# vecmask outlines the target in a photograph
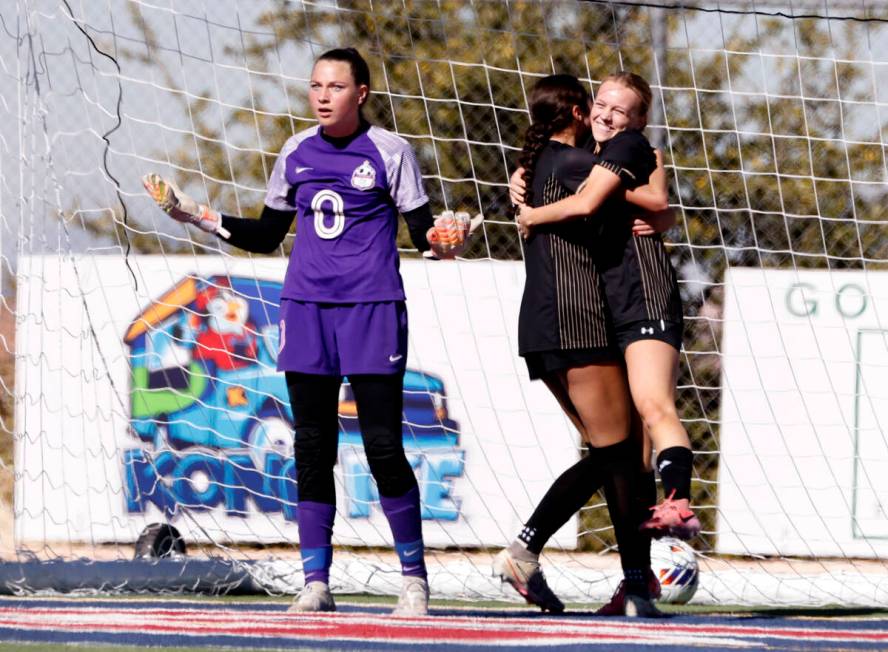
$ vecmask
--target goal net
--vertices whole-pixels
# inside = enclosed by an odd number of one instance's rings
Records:
[[[156,171],[226,213],[258,216],[274,159],[288,136],[313,124],[306,93],[313,58],[330,48],[353,44],[369,59],[373,82],[366,116],[410,141],[418,155],[433,208],[484,212],[483,230],[463,259],[449,264],[422,260],[399,234],[411,328],[403,426],[405,449],[419,481],[433,596],[511,598],[489,574],[492,555],[513,539],[553,479],[580,456],[579,438],[541,383],[531,383],[517,354],[516,322],[523,281],[522,248],[506,188],[528,123],[527,92],[537,79],[553,72],[573,73],[594,89],[613,70],[634,70],[651,81],[655,101],[646,135],[664,154],[677,225],[665,234],[682,289],[686,326],[676,401],[695,450],[692,501],[705,529],[693,543],[702,569],[695,601],[740,604],[884,604],[888,598],[888,440],[888,258],[885,135],[888,125],[888,22],[871,2],[460,2],[125,0],[17,0],[0,7],[0,211],[0,344],[0,547],[4,590],[298,590],[302,583],[295,518],[298,511],[287,388],[275,368],[279,296],[293,233],[275,255],[251,256],[168,220],[142,191],[140,176]],[[348,381],[341,388],[333,589],[393,594],[400,586],[398,565],[362,448]],[[543,560],[552,587],[567,601],[603,601],[620,578],[604,499],[597,496],[552,538]],[[170,548],[169,525],[183,538],[185,551]],[[220,341],[236,355],[217,355]]]

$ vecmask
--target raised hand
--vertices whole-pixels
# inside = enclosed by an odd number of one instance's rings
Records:
[[[230,236],[229,232],[221,226],[221,214],[204,204],[200,204],[180,189],[174,182],[167,180],[156,174],[152,173],[144,176],[141,181],[148,193],[161,209],[171,217],[180,222],[193,224],[205,232],[219,235],[226,239]]]
[[[483,215],[479,213],[474,218],[470,218],[469,213],[462,211],[455,212],[445,211],[434,218],[434,226],[427,233],[427,239],[435,257],[445,259],[453,258],[461,254],[468,247],[472,235],[483,221]]]

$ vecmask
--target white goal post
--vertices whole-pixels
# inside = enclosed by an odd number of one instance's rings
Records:
[[[170,221],[144,193],[139,178],[149,171],[173,178],[194,197],[228,213],[258,216],[271,166],[286,137],[313,124],[305,93],[313,59],[329,48],[353,45],[369,59],[373,83],[366,116],[410,141],[417,153],[433,207],[484,213],[481,236],[457,263],[424,262],[399,234],[411,327],[404,419],[404,445],[420,482],[433,596],[511,598],[490,576],[491,555],[513,538],[553,479],[580,455],[578,437],[542,385],[530,382],[517,352],[516,324],[523,280],[522,249],[506,188],[528,124],[527,93],[537,78],[556,71],[575,74],[594,92],[605,75],[625,68],[650,80],[655,102],[646,134],[664,153],[677,225],[666,234],[685,304],[685,338],[676,400],[695,449],[693,500],[705,530],[694,543],[703,569],[695,601],[738,604],[879,605],[888,600],[888,382],[888,196],[888,19],[873,2],[660,2],[457,0],[382,2],[199,0],[17,0],[0,7],[0,345],[0,590],[263,590],[287,593],[301,588],[290,419],[283,380],[275,371],[279,292],[293,233],[273,256],[250,256]],[[361,447],[348,383],[342,387],[333,581],[335,590],[391,594],[399,588],[397,564]],[[552,541],[545,557],[547,578],[571,602],[603,601],[620,578],[604,499],[596,496]],[[147,526],[173,525],[186,542],[186,554],[122,570]],[[224,336],[213,302],[221,297],[243,306],[236,359],[207,356],[201,338]],[[196,581],[167,582],[187,568]]]

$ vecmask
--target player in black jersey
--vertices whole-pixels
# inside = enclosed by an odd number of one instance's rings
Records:
[[[522,207],[517,221],[528,233],[590,218],[601,228],[593,247],[617,339],[625,360],[631,396],[658,453],[657,464],[666,496],[641,527],[655,536],[670,534],[688,540],[700,531],[700,522],[689,507],[692,459],[689,438],[679,418],[674,401],[682,327],[682,313],[676,275],[660,237],[633,237],[622,189],[634,187],[653,164],[652,148],[640,130],[644,129],[651,100],[650,88],[645,80],[631,73],[620,73],[603,80],[590,114],[592,134],[597,144],[597,160],[580,193],[542,207]]]
[[[610,323],[602,279],[592,251],[601,227],[592,220],[578,220],[535,229],[524,250],[527,276],[519,320],[519,348],[532,377],[544,380],[589,446],[589,454],[557,478],[515,542],[496,557],[495,571],[518,590],[526,599],[548,611],[560,611],[564,607],[549,588],[539,567],[539,553],[550,536],[603,485],[617,536],[626,579],[608,607],[613,614],[656,615],[649,597],[660,588],[650,573],[649,538],[638,532],[641,511],[634,502],[645,479],[641,472],[640,437],[628,439],[632,410],[621,354]],[[532,127],[528,130],[521,162],[529,181],[527,201],[532,205],[544,205],[575,193],[598,159],[589,151],[575,146],[588,132],[589,101],[587,92],[574,76],[555,74],[540,81],[533,90],[531,102]],[[665,178],[659,169],[659,190],[638,190],[636,200],[651,209],[666,206]],[[647,475],[647,506],[656,496],[652,473]],[[656,229],[644,221],[635,227],[646,234]]]

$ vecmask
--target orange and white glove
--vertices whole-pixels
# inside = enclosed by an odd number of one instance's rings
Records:
[[[464,252],[468,246],[472,235],[483,222],[483,214],[477,214],[474,218],[470,218],[469,213],[462,211],[454,212],[447,210],[434,218],[434,226],[427,231],[427,238],[434,256],[441,259],[452,259]]]
[[[152,173],[145,175],[142,179],[143,186],[162,210],[174,219],[180,222],[193,224],[205,232],[218,235],[225,239],[230,238],[230,233],[221,224],[221,214],[204,204],[200,204],[184,192],[173,182]]]

